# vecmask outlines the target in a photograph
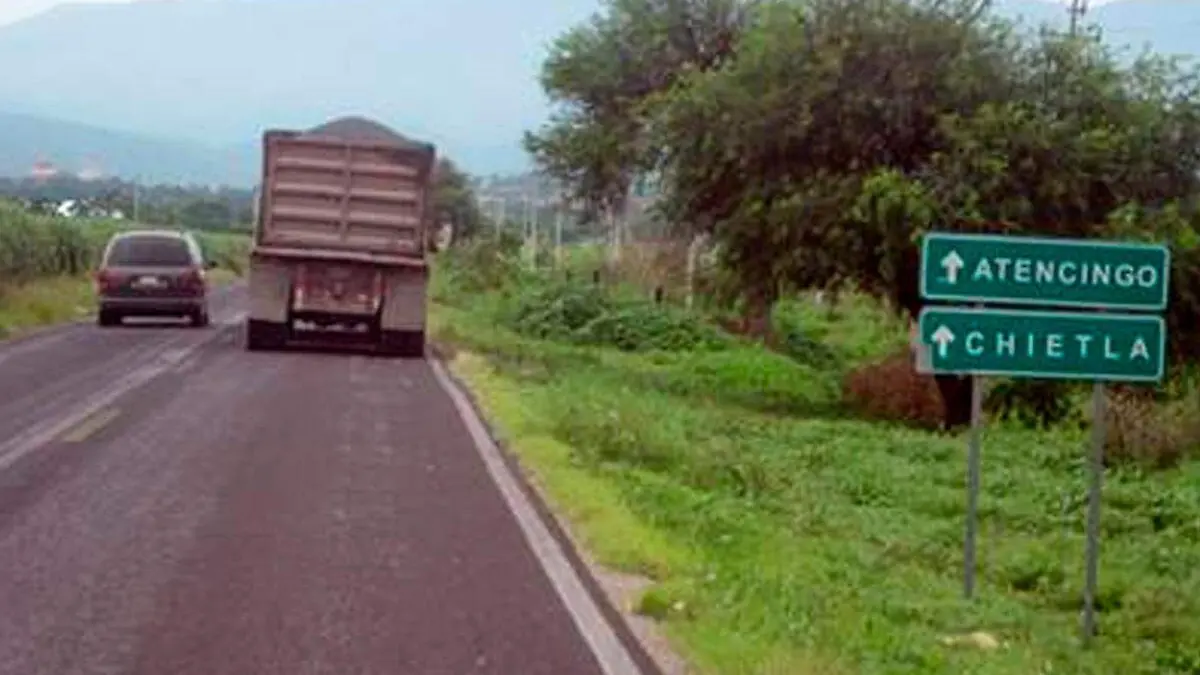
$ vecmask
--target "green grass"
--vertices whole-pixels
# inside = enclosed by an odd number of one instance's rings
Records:
[[[93,289],[88,275],[105,243],[112,234],[131,225],[109,221],[70,220],[28,214],[11,205],[0,203],[0,339],[29,329],[86,317],[94,311]],[[209,275],[213,284],[224,284],[243,274],[250,241],[245,235],[201,232],[197,236],[207,258],[216,262],[219,267]]]
[[[1077,637],[1082,579],[1086,437],[1081,431],[1034,432],[997,424],[985,432],[979,598],[972,604],[961,599],[965,440],[849,418],[838,404],[838,377],[847,368],[905,343],[904,325],[856,299],[834,313],[802,306],[787,307],[785,320],[832,357],[806,365],[743,343],[715,353],[637,353],[524,337],[504,327],[501,297],[486,292],[452,298],[432,310],[435,336],[460,350],[453,366],[479,394],[486,412],[603,565],[652,577],[657,584],[641,603],[646,613],[659,618],[678,649],[704,673],[980,673],[1196,673],[1200,667],[1200,465],[1169,472],[1111,471],[1106,484],[1100,605],[1102,634],[1093,650],[1083,651]],[[997,650],[946,645],[945,638],[983,630],[1003,643]]]
[[[95,313],[94,288],[89,278],[56,276],[32,281],[0,289],[0,339],[14,336],[31,329],[86,318]],[[210,284],[218,286],[230,283],[239,276],[226,268],[220,268],[209,273]]]
[[[8,337],[27,329],[70,321],[88,316],[93,310],[93,290],[87,281],[72,277],[52,277],[0,290],[0,338]]]

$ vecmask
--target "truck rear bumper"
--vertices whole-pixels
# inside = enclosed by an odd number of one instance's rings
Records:
[[[314,319],[358,321],[379,319],[379,328],[385,331],[423,331],[426,323],[426,301],[428,281],[428,266],[423,259],[393,257],[343,255],[339,252],[323,251],[318,255],[276,248],[260,249],[252,251],[249,270],[250,319],[281,324],[293,319]],[[306,262],[314,268],[329,265],[352,268],[352,276],[371,279],[371,291],[365,301],[359,303],[358,290],[353,297],[340,299],[314,296],[304,292],[298,287]]]
[[[424,258],[367,251],[338,250],[334,249],[314,249],[269,245],[261,245],[254,248],[251,254],[253,258],[281,261],[302,262],[308,261],[313,262],[355,263],[393,267],[426,268],[428,263]]]

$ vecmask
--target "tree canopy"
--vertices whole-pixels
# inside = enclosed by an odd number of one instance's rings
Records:
[[[1194,326],[1197,230],[1200,165],[1200,95],[1196,71],[1168,58],[1146,53],[1126,65],[1093,29],[1074,35],[1015,26],[992,15],[987,0],[609,0],[599,14],[559,39],[545,62],[542,83],[558,110],[549,123],[525,140],[543,170],[597,208],[619,203],[633,176],[652,170],[661,176],[660,213],[682,234],[710,234],[750,310],[765,314],[782,292],[852,284],[891,301],[898,310],[914,314],[922,303],[917,295],[918,239],[927,230],[949,230],[1166,240],[1176,253],[1172,328]],[[1195,330],[1173,333],[1177,354],[1194,341]]]
[[[474,236],[482,229],[484,217],[467,174],[458,168],[454,162],[447,158],[439,158],[435,169],[434,184],[434,209],[438,228],[445,223],[449,223],[453,232],[453,241],[464,240]]]

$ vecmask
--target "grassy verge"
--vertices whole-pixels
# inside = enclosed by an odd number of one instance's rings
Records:
[[[8,337],[28,329],[70,321],[86,317],[93,312],[93,291],[87,280],[74,277],[54,277],[38,280],[0,290],[0,338]]]
[[[55,276],[8,287],[0,291],[0,339],[17,335],[28,330],[85,318],[95,314],[95,294],[91,280],[85,277]],[[230,283],[238,278],[238,273],[225,269],[217,269],[209,273],[210,284],[216,287]]]
[[[435,338],[455,346],[454,368],[478,394],[486,413],[602,564],[656,580],[640,610],[660,620],[677,648],[704,673],[981,673],[1196,673],[1200,667],[1200,465],[1164,472],[1116,469],[1107,476],[1101,583],[1102,634],[1094,650],[1084,652],[1077,643],[1086,483],[1083,460],[1086,435],[1077,429],[1041,432],[994,424],[985,436],[979,600],[969,604],[960,598],[964,490],[964,439],[853,419],[838,404],[838,383],[846,368],[904,343],[903,327],[861,301],[838,313],[796,306],[789,314],[826,356],[806,364],[738,342],[718,351],[620,351],[577,338],[534,339],[515,321],[511,305],[542,291],[519,284],[504,293],[449,290],[445,281],[432,315]],[[954,638],[978,631],[996,640],[963,641]]]
[[[73,221],[26,214],[10,206],[0,205],[0,339],[29,329],[87,317],[94,311],[92,284],[87,275],[108,238],[123,227],[120,223],[106,222]],[[228,283],[243,273],[249,242],[244,235],[199,232],[198,237],[207,258],[216,262],[219,267],[210,273],[210,281],[216,285]]]

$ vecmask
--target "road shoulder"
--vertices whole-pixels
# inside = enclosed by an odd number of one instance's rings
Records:
[[[481,455],[494,452],[559,548],[575,577],[581,582],[589,597],[587,603],[599,610],[621,647],[644,674],[685,675],[694,672],[674,650],[656,623],[633,610],[640,604],[642,594],[655,582],[645,577],[617,571],[600,563],[589,548],[576,520],[539,475],[539,468],[518,443],[511,442],[511,433],[498,433],[506,420],[497,414],[494,396],[489,396],[483,362],[472,354],[451,355],[440,349],[435,349],[439,354],[430,358],[436,373],[460,410],[468,427],[478,424],[487,437],[477,441]],[[563,597],[578,624],[577,608],[570,605],[580,600]],[[534,550],[545,568],[547,560],[533,543]],[[601,652],[593,643],[593,649],[602,660]]]

